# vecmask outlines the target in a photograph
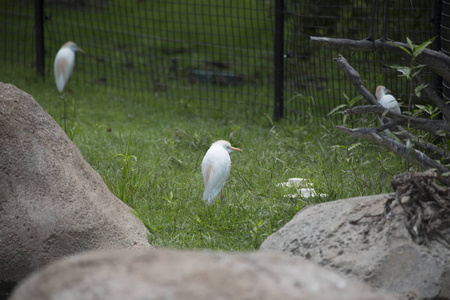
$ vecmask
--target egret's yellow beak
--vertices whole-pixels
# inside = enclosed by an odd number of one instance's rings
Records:
[[[244,151],[241,149],[233,147],[230,147],[231,150],[238,151]]]

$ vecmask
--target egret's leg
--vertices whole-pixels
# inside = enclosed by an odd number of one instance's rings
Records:
[[[220,198],[221,199],[221,203],[223,203],[223,197],[224,199],[223,190],[222,188]]]

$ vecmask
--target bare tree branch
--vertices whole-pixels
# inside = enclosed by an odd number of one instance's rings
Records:
[[[339,67],[350,80],[357,90],[370,104],[381,106],[373,95],[363,86],[360,75],[359,74],[347,61],[343,56],[339,54],[337,58],[333,58],[337,63]]]
[[[384,113],[392,120],[394,124],[399,125],[408,125],[413,128],[419,129],[435,134],[439,133],[439,135],[450,139],[450,127],[445,121],[441,120],[436,120],[421,118],[409,118],[408,116],[400,114],[390,111],[379,105],[369,105],[367,106],[359,106],[355,107],[345,110],[345,114],[352,114],[375,113],[381,115]]]
[[[356,138],[363,138],[370,141],[387,148],[403,158],[408,161],[424,169],[436,169],[439,174],[450,172],[448,168],[442,166],[438,163],[423,153],[415,149],[410,150],[403,144],[399,142],[394,139],[378,133],[376,129],[372,128],[358,128],[354,129],[348,128],[341,126],[336,126],[336,128],[351,135]],[[450,178],[446,177],[442,177],[441,179],[446,185],[450,185]]]
[[[320,44],[332,48],[343,48],[358,51],[386,51],[399,54],[405,59],[409,60],[410,56],[400,48],[392,44],[395,44],[404,48],[411,50],[407,43],[397,42],[396,41],[383,43],[382,41],[378,40],[375,41],[375,48],[373,41],[363,40],[338,39],[323,37],[318,37],[310,36],[310,42]],[[450,57],[441,52],[428,49],[425,49],[421,54],[417,56],[416,60],[418,63],[427,65],[431,70],[442,77],[445,81],[450,82]]]
[[[444,164],[450,164],[450,153],[442,148],[437,146],[430,142],[425,141],[413,135],[404,129],[400,126],[394,126],[392,130],[393,134],[398,138],[405,143],[408,141],[412,142],[415,148],[420,151],[423,152],[432,159],[441,161]]]

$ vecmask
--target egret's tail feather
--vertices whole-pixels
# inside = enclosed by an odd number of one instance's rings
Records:
[[[207,205],[214,204],[215,197],[211,191],[207,190],[205,190],[203,196],[203,200],[207,201]]]

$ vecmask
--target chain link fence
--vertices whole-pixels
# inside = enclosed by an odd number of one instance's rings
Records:
[[[284,35],[283,54],[284,72],[275,72],[276,47],[274,43],[276,18],[275,0],[218,0],[214,1],[148,0],[49,0],[43,2],[44,71],[48,77],[52,74],[54,56],[63,43],[69,40],[76,42],[87,54],[77,56],[76,68],[70,81],[81,80],[84,84],[105,85],[137,92],[145,91],[164,96],[154,100],[163,99],[170,105],[181,102],[198,108],[200,113],[208,114],[215,111],[222,113],[245,112],[248,116],[260,113],[273,114],[276,76],[282,76],[282,93],[277,96],[283,103],[283,114],[286,119],[296,122],[310,116],[326,117],[330,110],[357,95],[352,86],[332,60],[340,53],[345,56],[349,62],[360,74],[366,87],[372,90],[379,84],[387,86],[397,98],[407,98],[407,83],[392,69],[385,66],[390,63],[401,63],[398,56],[378,51],[361,53],[340,49],[329,49],[309,43],[309,35],[336,38],[363,39],[369,35],[373,11],[375,39],[381,37],[385,27],[387,38],[398,41],[406,41],[407,36],[417,44],[436,36],[437,13],[434,0],[400,0],[396,1],[378,0],[320,0],[316,1],[290,0],[283,1]],[[19,64],[34,70],[37,62],[34,0],[2,0],[0,6],[0,60],[6,68]],[[431,82],[432,74],[427,74],[426,79]]]

